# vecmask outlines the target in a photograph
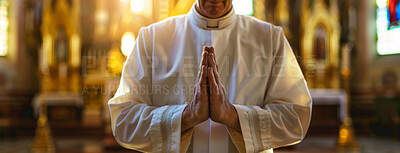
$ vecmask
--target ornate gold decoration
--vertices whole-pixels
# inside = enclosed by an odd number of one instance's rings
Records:
[[[71,5],[65,0],[57,0],[53,6],[52,4],[53,0],[45,0],[44,4],[42,25],[41,29],[43,37],[43,47],[39,57],[40,61],[39,66],[41,78],[41,91],[59,91],[66,92],[68,91],[79,92],[80,86],[80,70],[81,62],[80,58],[81,52],[80,45],[81,47],[80,26],[80,0],[72,0]],[[56,62],[57,51],[55,51],[57,36],[61,31],[65,32],[66,44],[68,59],[64,66],[60,66],[61,64]],[[67,74],[62,74],[63,69],[66,69]]]
[[[55,148],[52,136],[51,137],[51,132],[48,121],[47,114],[47,110],[45,102],[43,98],[40,102],[41,102],[40,108],[40,112],[39,117],[37,123],[37,128],[35,133],[35,137],[33,142],[31,146],[31,149],[33,153],[53,153],[55,152]]]
[[[340,31],[338,8],[337,4],[337,0],[330,0],[330,8],[327,8],[323,0],[315,0],[314,5],[309,8],[309,4],[310,4],[308,0],[304,0],[302,3],[302,16],[301,21],[303,26],[301,44],[301,53],[302,59],[301,61],[305,70],[305,77],[308,83],[309,87],[314,88],[340,88],[340,78],[338,70],[339,57],[338,56],[339,47]],[[317,67],[322,65],[316,62],[313,51],[315,36],[318,29],[321,28],[326,35],[325,44],[326,52],[325,57],[325,61],[323,65],[324,73],[316,75]]]

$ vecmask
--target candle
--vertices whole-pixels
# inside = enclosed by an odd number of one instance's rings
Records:
[[[342,46],[342,57],[341,64],[342,70],[349,70],[350,68],[350,56],[351,56],[350,54],[351,48],[350,44],[346,43],[346,44]]]

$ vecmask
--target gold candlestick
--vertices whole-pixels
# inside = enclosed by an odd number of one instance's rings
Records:
[[[339,130],[339,134],[337,144],[337,149],[340,150],[347,150],[356,151],[360,150],[360,146],[358,141],[356,139],[353,126],[352,124],[352,120],[350,116],[350,103],[351,99],[350,92],[350,78],[351,74],[350,63],[350,57],[351,45],[349,44],[345,44],[342,49],[342,68],[341,72],[342,82],[342,86],[345,91],[347,95],[347,102],[346,104],[347,106],[345,118],[343,120]]]
[[[37,128],[35,133],[35,137],[33,142],[31,146],[31,149],[32,153],[54,153],[55,151],[55,149],[52,136],[51,135],[51,130],[48,121],[47,115],[46,104],[44,99],[41,99],[40,110],[39,118],[38,119],[37,124]]]

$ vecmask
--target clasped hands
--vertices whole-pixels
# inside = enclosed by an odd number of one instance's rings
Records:
[[[195,84],[193,97],[191,101],[187,106],[183,112],[182,119],[182,124],[181,131],[185,131],[207,120],[210,118],[215,122],[223,124],[240,132],[241,131],[237,113],[235,108],[228,100],[226,96],[225,88],[222,83],[219,75],[217,61],[216,63],[214,48],[205,46],[203,49],[201,63],[201,68],[198,74],[196,83]]]

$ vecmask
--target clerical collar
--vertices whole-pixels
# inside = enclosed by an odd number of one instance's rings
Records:
[[[232,8],[230,12],[224,16],[219,18],[213,19],[205,17],[198,13],[196,9],[195,8],[196,2],[192,7],[189,13],[188,12],[189,20],[190,20],[197,26],[202,29],[211,30],[217,30],[222,29],[226,27],[232,23],[234,21],[235,15],[233,8]]]

